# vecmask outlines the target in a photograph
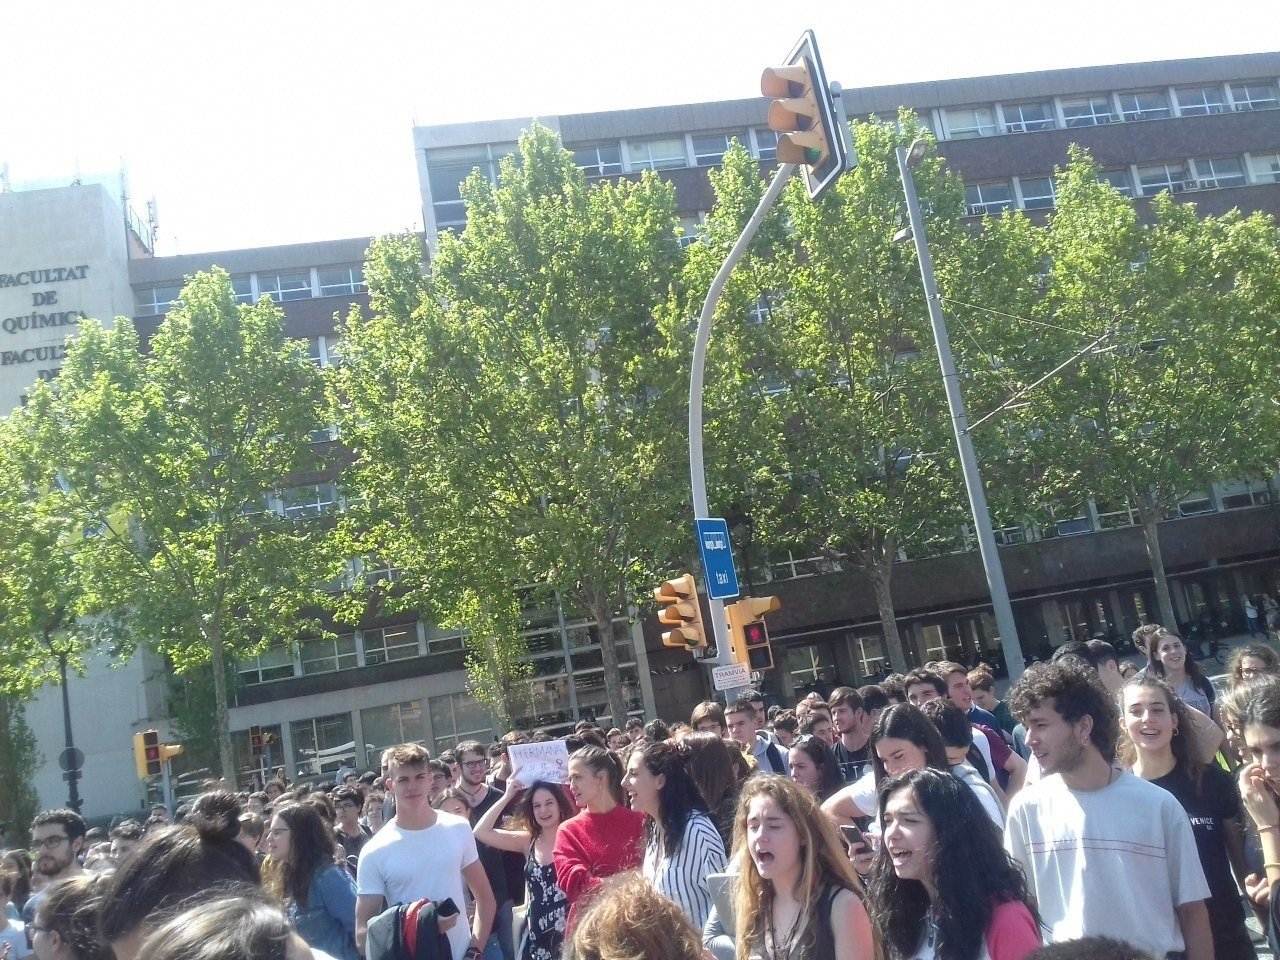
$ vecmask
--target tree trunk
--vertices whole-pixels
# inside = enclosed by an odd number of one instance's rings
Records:
[[[597,625],[603,664],[603,674],[611,725],[621,729],[627,718],[626,702],[623,696],[615,639],[612,607],[603,594],[593,592],[586,597],[591,614]]]
[[[214,619],[205,631],[210,648],[214,690],[215,708],[214,720],[218,746],[220,774],[226,781],[229,789],[233,791],[237,788],[236,769],[229,728],[228,711],[228,697],[225,662],[225,653],[220,624]]]
[[[1138,511],[1144,534],[1145,542],[1154,581],[1160,622],[1170,630],[1178,631],[1178,624],[1172,601],[1162,555],[1159,536],[1159,514],[1155,507],[1139,497],[1138,504]]]
[[[909,671],[899,631],[896,622],[896,617],[891,590],[891,583],[893,568],[893,556],[891,551],[885,550],[872,559],[865,569],[871,580],[881,623],[885,649],[894,672],[903,673]]]

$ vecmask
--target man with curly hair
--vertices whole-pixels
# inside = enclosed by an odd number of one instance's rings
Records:
[[[1213,949],[1205,901],[1209,893],[1188,818],[1173,795],[1112,765],[1119,728],[1116,705],[1091,670],[1071,659],[1030,667],[1010,693],[1012,712],[1027,729],[1027,744],[1039,762],[1043,779],[1019,792],[1007,814],[1005,848],[1023,868],[1052,942],[1099,935],[1125,940],[1158,957],[1177,954],[1192,960],[1212,960]]]

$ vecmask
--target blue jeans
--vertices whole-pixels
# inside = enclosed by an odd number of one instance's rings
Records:
[[[483,951],[483,960],[515,960],[515,951],[513,939],[513,901],[507,900],[498,906],[491,933]]]

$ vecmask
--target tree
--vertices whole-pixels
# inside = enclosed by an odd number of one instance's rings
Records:
[[[14,848],[26,847],[30,823],[40,807],[38,797],[31,783],[32,774],[43,762],[34,737],[26,722],[22,702],[11,696],[0,696],[0,808],[4,818],[0,825],[6,847]]]
[[[373,539],[382,555],[416,572],[432,605],[461,616],[465,588],[494,611],[521,586],[546,585],[592,616],[598,626],[609,711],[616,723],[627,715],[612,626],[630,594],[652,579],[683,503],[680,381],[660,362],[665,345],[655,317],[666,305],[681,264],[672,187],[651,174],[634,181],[589,184],[551,132],[537,126],[521,138],[517,156],[503,160],[497,186],[476,174],[466,182],[467,226],[460,234],[443,233],[428,275],[405,252],[405,241],[384,241],[371,252],[372,318],[348,321],[346,367],[338,386],[345,437],[357,455],[347,483],[368,501]]]
[[[324,473],[309,434],[325,420],[320,376],[300,342],[285,338],[281,311],[268,301],[237,306],[228,274],[218,269],[191,278],[145,350],[131,322],[120,318],[112,331],[88,321],[71,345],[59,379],[34,389],[29,406],[42,462],[56,468],[66,487],[65,509],[76,525],[96,532],[73,542],[73,561],[83,574],[87,606],[116,610],[131,636],[145,638],[182,673],[207,662],[212,668],[219,761],[223,777],[234,778],[235,769],[228,727],[226,673],[230,658],[252,654],[273,643],[292,643],[312,622],[328,570],[324,531],[314,524],[293,522],[267,509],[267,495]]]
[[[1104,181],[1086,151],[1073,147],[1068,165],[1057,174],[1057,207],[1043,230],[1042,246],[1047,259],[1042,294],[1028,307],[1041,326],[1010,324],[993,335],[1021,342],[1023,381],[1029,383],[1096,339],[1098,347],[1029,396],[1021,414],[1025,433],[1045,467],[1039,492],[1047,498],[1079,500],[1091,495],[1109,510],[1136,509],[1152,567],[1161,621],[1176,624],[1160,547],[1159,521],[1177,514],[1178,501],[1218,480],[1270,474],[1277,460],[1275,371],[1280,368],[1280,340],[1275,319],[1280,310],[1280,250],[1275,223],[1265,214],[1198,217],[1194,204],[1175,202],[1167,193],[1155,197],[1146,216]]]
[[[899,672],[907,667],[894,612],[891,576],[900,551],[929,551],[957,537],[964,517],[954,443],[913,248],[893,239],[905,221],[903,193],[893,149],[928,133],[906,112],[895,123],[853,123],[858,164],[819,203],[810,202],[800,182],[789,184],[780,209],[729,286],[713,342],[709,430],[717,469],[717,495],[722,502],[755,501],[756,528],[768,542],[848,564],[869,578],[879,611],[889,662]],[[703,290],[763,188],[754,164],[740,148],[726,155],[724,170],[712,178],[717,197],[704,242],[690,256],[688,290]],[[976,256],[964,248],[974,242],[963,225],[963,190],[933,154],[916,169],[917,186],[929,216],[929,242],[939,263]],[[940,280],[973,300],[971,273],[939,267]],[[1001,273],[998,263],[981,271],[982,282],[991,283]],[[756,303],[764,322],[753,326],[747,319]]]

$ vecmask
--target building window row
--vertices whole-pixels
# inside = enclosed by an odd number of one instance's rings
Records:
[[[1089,95],[1046,97],[1021,101],[1001,102],[944,107],[930,112],[929,125],[941,140],[957,140],[1053,129],[1070,129],[1118,123],[1280,108],[1280,89],[1274,77],[1217,84],[1205,84],[1098,93]]]
[[[1127,197],[1150,197],[1162,191],[1181,193],[1249,185],[1280,183],[1280,153],[1201,157],[1146,164],[1101,171],[1099,176]],[[984,181],[965,184],[967,213],[974,216],[999,213],[1012,209],[1036,210],[1052,208],[1057,203],[1053,177],[1043,176]]]
[[[233,275],[231,281],[236,301],[240,303],[253,303],[265,296],[277,303],[322,297],[354,295],[366,291],[362,264],[341,264],[287,271],[266,271]],[[162,316],[179,300],[182,284],[160,284],[135,289],[135,305],[138,316]]]

